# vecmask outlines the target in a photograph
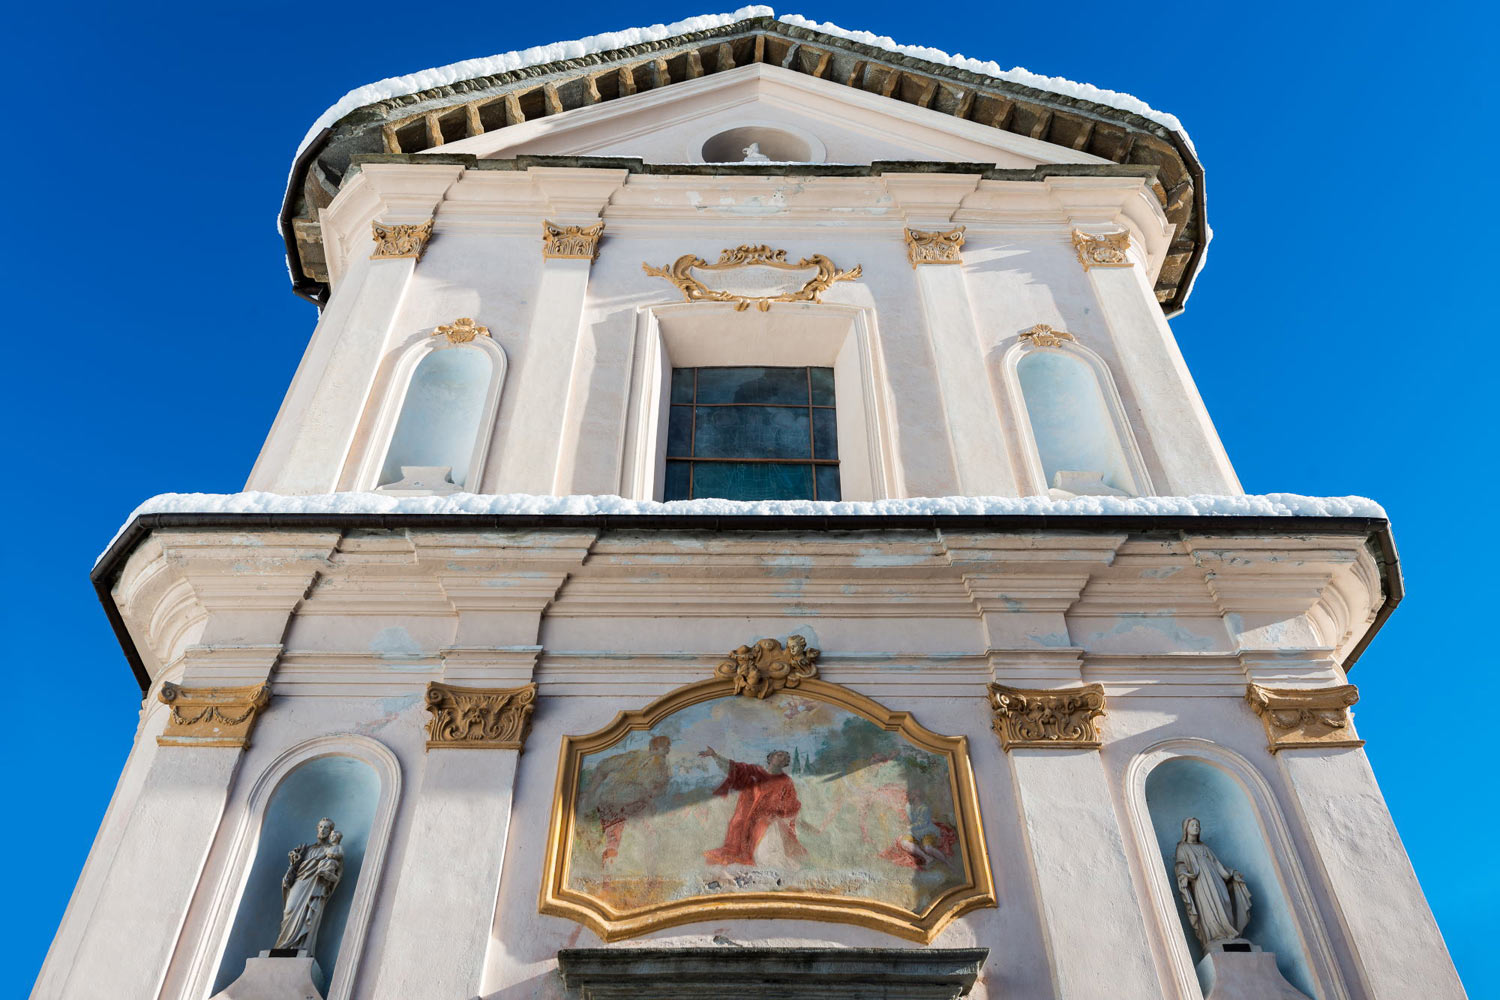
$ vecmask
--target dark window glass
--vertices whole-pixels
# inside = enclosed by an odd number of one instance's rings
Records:
[[[809,372],[813,405],[834,406],[834,374],[832,368],[811,368]]]
[[[693,490],[697,496],[750,500],[773,499],[806,499],[812,496],[813,482],[812,465],[768,462],[695,462],[693,477]]]
[[[837,465],[820,465],[815,468],[818,493],[818,498],[822,500],[841,500],[841,494],[840,473]]]
[[[833,369],[825,368],[735,367],[673,369],[667,435],[666,500],[708,497],[735,499],[840,499]]]

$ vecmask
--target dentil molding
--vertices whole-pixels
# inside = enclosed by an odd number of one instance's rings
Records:
[[[992,727],[999,737],[1005,752],[1017,748],[1071,748],[1098,749],[1102,742],[1094,719],[1104,714],[1105,699],[1102,685],[1096,684],[1064,689],[1021,689],[993,683],[988,686],[993,715]]]

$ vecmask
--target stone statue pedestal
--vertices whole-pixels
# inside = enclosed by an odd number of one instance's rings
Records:
[[[243,973],[233,982],[210,1000],[323,1000],[323,994],[315,982],[323,978],[315,959],[305,951],[299,951],[295,957],[272,957],[269,951],[261,951],[260,957],[248,959]]]
[[[1197,967],[1206,1000],[1311,1000],[1283,977],[1276,964],[1275,955],[1243,940],[1214,942]]]

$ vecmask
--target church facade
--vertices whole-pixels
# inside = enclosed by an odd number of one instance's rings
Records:
[[[1463,992],[1357,737],[1350,669],[1403,595],[1390,525],[1367,500],[1245,496],[1171,333],[1207,248],[1203,170],[1181,125],[1133,99],[753,10],[444,67],[355,91],[320,120],[297,155],[281,218],[295,291],[318,305],[319,321],[242,495],[159,497],[134,513],[93,576],[145,698],[135,744],[32,996],[148,1000],[827,995],[949,998],[1462,997]]]

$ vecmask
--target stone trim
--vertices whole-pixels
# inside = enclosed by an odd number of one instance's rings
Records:
[[[673,1000],[759,1000],[770,995],[782,1000],[828,1000],[832,997],[857,997],[863,1000],[959,1000],[969,994],[988,958],[989,948],[937,949],[873,948],[789,948],[735,947],[727,948],[605,948],[565,949],[558,951],[558,969],[565,986],[584,1000],[637,1000],[640,996]]]

